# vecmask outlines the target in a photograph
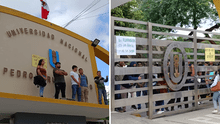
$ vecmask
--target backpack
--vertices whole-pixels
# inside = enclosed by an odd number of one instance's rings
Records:
[[[34,79],[33,83],[36,85],[38,85],[44,87],[46,86],[46,82],[43,78],[42,76],[38,75],[34,77]]]

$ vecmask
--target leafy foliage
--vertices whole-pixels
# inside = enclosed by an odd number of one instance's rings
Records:
[[[203,23],[208,23],[204,20],[207,19],[211,19],[211,23],[216,22],[218,18],[218,14],[215,8],[214,4],[212,0],[142,0],[142,4],[141,4],[140,8],[142,11],[144,16],[143,20],[145,21],[149,21],[149,22],[167,25],[174,26],[178,26],[182,27],[184,26],[188,27],[192,27],[196,29]]]
[[[130,19],[137,20],[141,20],[143,17],[143,15],[140,9],[139,10],[139,5],[140,1],[134,0],[131,1],[125,4],[115,8],[111,10],[111,15],[115,17],[125,18]],[[119,21],[115,21],[114,25],[116,26],[127,27],[134,28],[141,27],[137,25],[137,24],[125,22]],[[116,35],[127,36],[136,36],[137,33],[133,32],[125,31],[116,31]]]

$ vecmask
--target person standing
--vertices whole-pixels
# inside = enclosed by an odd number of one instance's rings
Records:
[[[154,92],[157,94],[168,93],[168,89],[166,88],[162,88],[164,89],[159,89]],[[161,81],[158,81],[156,85],[159,86],[166,86],[167,84],[167,82],[165,80]],[[154,105],[157,106],[164,105],[164,100],[158,100],[160,101],[155,101],[156,104]],[[164,108],[162,108],[160,109],[156,109],[156,113],[158,114],[162,114],[164,112]],[[170,101],[169,99],[169,102],[167,104],[175,103],[174,102],[172,98]],[[161,79],[162,77],[164,79],[164,75],[164,74],[163,73],[159,75]],[[169,111],[168,108],[165,108],[168,112]],[[175,107],[171,107],[171,111],[172,109],[173,108]],[[157,79],[157,76],[156,77]]]
[[[194,76],[195,74],[194,65],[189,62],[188,61],[188,66],[190,70],[190,73],[189,71],[187,76],[195,77]],[[194,90],[194,86],[189,86],[187,87],[183,87],[184,90]],[[186,84],[193,83],[194,83],[194,79],[187,79],[186,82]],[[184,102],[188,101],[188,97],[184,97],[184,101],[183,99]],[[189,104],[185,104],[185,108],[188,108],[189,106]],[[192,103],[192,106],[194,106],[194,103]],[[193,95],[193,99],[194,101],[194,97]]]
[[[102,104],[102,94],[104,98],[104,101],[105,105],[108,105],[107,96],[105,88],[104,82],[108,82],[108,77],[107,75],[105,80],[101,75],[101,71],[97,71],[97,75],[94,79],[96,84],[97,84],[98,90],[98,94],[99,104]]]
[[[125,75],[115,75],[115,81],[122,81],[122,80],[124,76]],[[116,65],[116,67],[124,67],[124,65],[125,65],[123,61],[120,61],[119,64]],[[121,90],[122,86],[120,84],[116,84],[118,85],[115,85],[115,90]],[[115,108],[115,110],[120,112],[124,112],[127,110],[123,109],[123,111],[121,107],[117,107],[119,108]],[[115,94],[115,100],[121,99],[121,94]]]
[[[140,88],[147,87],[146,83],[148,82],[143,82],[141,83],[137,83],[136,88]],[[147,90],[144,91],[137,91],[136,94],[137,97],[141,96],[141,92],[142,92],[143,97],[145,95],[147,95]],[[141,79],[144,79],[145,75],[144,74],[140,74]],[[142,67],[142,63],[138,63],[138,67]],[[141,104],[138,104],[138,108],[136,109],[141,109]],[[145,104],[147,104],[146,102]],[[146,105],[146,107],[147,107],[147,106]]]
[[[217,102],[219,102],[219,111],[220,109],[220,91],[217,91],[213,93],[213,100],[214,110],[211,112],[215,114],[216,113],[218,113],[217,106]],[[219,69],[217,74],[212,85],[209,87],[213,88],[212,87],[216,86],[219,80],[220,69]]]
[[[134,74],[132,75],[125,75],[123,79],[123,81],[126,80],[139,80],[142,78],[138,75],[140,74]],[[132,89],[132,87],[136,86],[136,83],[132,83],[128,84],[122,84],[122,90],[124,90],[124,88],[128,89]],[[129,67],[136,67],[137,65],[137,63],[133,61],[131,62]],[[126,93],[123,93],[122,96],[122,98],[127,98],[128,97]],[[135,105],[132,105],[131,108],[136,109],[137,109]],[[130,92],[132,98],[133,97],[134,97],[133,93],[135,92]],[[125,109],[127,108],[125,107],[124,107]]]
[[[79,75],[75,72],[77,72],[77,68],[79,68],[75,65],[72,66],[72,71],[70,73],[71,80],[72,86],[72,99],[75,100],[76,92],[77,94],[78,101],[81,101],[81,91],[80,82]]]
[[[81,89],[81,101],[84,102],[88,102],[88,92],[89,94],[88,85],[88,80],[87,76],[83,73],[83,69],[81,68],[80,67],[79,72],[80,83]]]
[[[61,90],[62,98],[63,99],[65,99],[65,93],[66,85],[64,77],[64,75],[66,76],[68,75],[66,71],[65,73],[65,71],[60,69],[61,68],[61,64],[60,62],[56,62],[55,65],[55,69],[54,67],[53,72],[55,87],[55,99],[58,99],[59,93]]]
[[[37,75],[40,75],[44,80],[43,79],[44,82],[39,83],[41,84],[45,84],[47,79],[47,72],[45,68],[43,67],[45,63],[46,62],[42,59],[40,59],[38,64],[36,72],[37,72]],[[43,93],[45,85],[43,86],[44,85],[40,85],[40,97],[43,97]]]
[[[199,89],[206,88],[208,88],[204,85],[205,83],[205,78],[199,78],[198,76],[197,80],[197,81],[199,85]],[[199,99],[199,96],[200,96],[201,99],[206,98],[206,96],[209,94],[203,94],[199,95],[198,97]],[[202,76],[202,72],[200,71],[196,73],[198,74],[196,75],[201,76]],[[198,106],[199,105],[203,102],[201,101],[202,102],[198,102]]]

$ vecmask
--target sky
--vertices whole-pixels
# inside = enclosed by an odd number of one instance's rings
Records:
[[[85,15],[80,17],[79,19],[74,21],[69,25],[65,28],[84,37],[90,40],[99,39],[100,41],[99,45],[105,49],[109,51],[109,0],[96,0],[94,1],[99,1],[96,5],[91,8]],[[47,3],[49,7],[50,12],[47,21],[51,22],[62,27],[81,12],[95,0],[47,0]],[[1,0],[0,5],[8,7],[19,11],[24,12],[37,17],[41,18],[41,4],[40,0]],[[102,72],[102,76],[104,77],[109,74],[109,66],[97,58],[96,57],[98,69]],[[106,86],[109,86],[109,83],[107,83]]]

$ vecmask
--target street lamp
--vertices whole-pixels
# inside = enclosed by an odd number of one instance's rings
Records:
[[[95,39],[92,43],[91,45],[95,47],[99,44],[100,40],[99,39]]]

